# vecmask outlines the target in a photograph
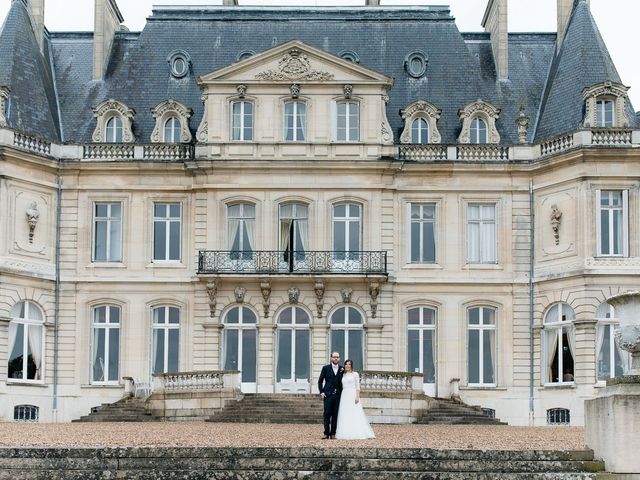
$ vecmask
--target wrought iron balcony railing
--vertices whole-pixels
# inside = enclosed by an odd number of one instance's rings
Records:
[[[271,251],[199,251],[198,274],[348,274],[387,274],[387,251],[381,251]]]

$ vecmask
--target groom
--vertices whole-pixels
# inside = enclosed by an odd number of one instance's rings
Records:
[[[324,430],[324,435],[323,439],[331,439],[335,438],[340,397],[342,390],[342,376],[345,370],[340,365],[340,354],[334,351],[331,355],[331,363],[322,368],[318,382],[318,389],[324,401],[324,410],[323,414]]]

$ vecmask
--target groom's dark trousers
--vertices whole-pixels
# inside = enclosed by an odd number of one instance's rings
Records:
[[[323,366],[318,382],[318,391],[325,394],[323,415],[324,431],[324,436],[335,436],[336,432],[338,412],[342,387],[342,373],[340,365],[335,375],[331,364]]]

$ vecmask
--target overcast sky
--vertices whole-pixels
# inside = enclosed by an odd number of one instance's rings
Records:
[[[640,63],[637,31],[640,24],[640,0],[591,0],[591,8],[600,30],[625,85],[632,87],[629,93],[635,109],[640,111]],[[556,31],[556,0],[509,0],[509,31]],[[93,29],[93,0],[45,0],[45,24],[50,31],[77,31]],[[382,0],[382,5],[425,5],[449,4],[460,31],[481,31],[481,21],[488,0]],[[210,5],[221,4],[222,0],[116,0],[125,20],[125,25],[132,31],[141,30],[144,26],[146,17],[151,14],[152,5],[188,5],[201,4]],[[364,4],[364,0],[240,0],[240,5],[316,5],[320,6],[339,5],[343,6]],[[0,0],[0,18],[4,19],[12,0]]]

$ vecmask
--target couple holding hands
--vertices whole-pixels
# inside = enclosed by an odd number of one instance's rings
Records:
[[[344,365],[340,366],[340,356],[339,352],[332,352],[331,357],[331,363],[322,368],[318,382],[318,389],[324,401],[323,421],[324,425],[324,439],[343,439],[350,440],[376,438],[364,413],[360,400],[360,382],[358,373],[353,370],[353,361],[345,360]]]

